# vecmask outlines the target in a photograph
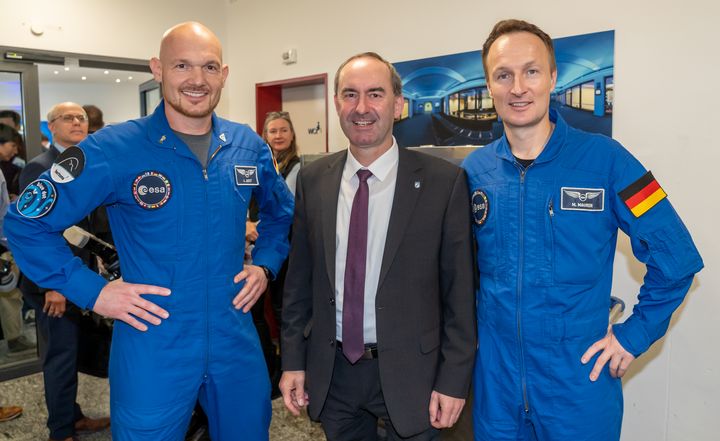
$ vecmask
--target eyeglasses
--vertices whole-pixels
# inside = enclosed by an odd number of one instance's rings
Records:
[[[74,122],[75,118],[80,124],[88,122],[88,117],[84,115],[80,114],[65,114],[55,117],[49,122],[53,122],[59,119],[61,119],[63,122],[70,123]]]

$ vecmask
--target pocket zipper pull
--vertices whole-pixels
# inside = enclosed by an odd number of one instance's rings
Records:
[[[551,199],[549,202],[548,212],[549,210],[549,214],[552,218],[554,216],[553,203]]]

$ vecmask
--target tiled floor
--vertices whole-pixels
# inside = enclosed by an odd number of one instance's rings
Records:
[[[45,425],[47,416],[43,392],[42,374],[36,374],[0,383],[0,405],[18,405],[24,408],[24,414],[17,419],[0,424],[0,441],[10,440],[19,441],[46,441],[48,433]],[[305,417],[295,418],[286,411],[280,398],[273,401],[273,417],[270,430],[270,441],[324,441],[325,439],[319,424],[312,423]],[[109,414],[109,389],[107,381],[80,374],[78,401],[88,416],[95,417]],[[112,439],[109,431],[100,433],[81,436],[82,441],[107,441]]]

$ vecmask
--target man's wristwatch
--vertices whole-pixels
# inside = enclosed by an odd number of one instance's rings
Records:
[[[261,265],[258,266],[263,270],[268,281],[272,280],[272,274],[270,270],[265,266]]]

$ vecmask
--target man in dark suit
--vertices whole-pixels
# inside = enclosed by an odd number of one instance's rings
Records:
[[[400,117],[403,106],[402,83],[393,66],[373,52],[354,56],[341,65],[335,77],[335,103],[342,129],[350,142],[349,149],[317,160],[301,170],[297,183],[293,238],[283,303],[282,350],[283,374],[280,385],[286,407],[296,415],[306,404],[311,418],[321,420],[328,440],[376,440],[378,420],[384,420],[389,439],[433,440],[439,438],[439,429],[452,426],[458,418],[468,392],[476,345],[470,225],[465,174],[452,164],[424,154],[398,148],[392,133],[394,119]]]
[[[39,328],[47,344],[43,360],[43,367],[46,403],[48,410],[48,427],[50,431],[50,440],[75,440],[77,432],[91,432],[105,429],[110,426],[109,417],[94,419],[84,416],[76,400],[78,383],[77,370],[77,359],[79,331],[77,321],[81,311],[57,291],[40,288],[28,279],[24,277],[21,283],[21,290],[36,310]],[[88,135],[88,118],[82,107],[76,103],[66,102],[53,106],[48,114],[49,128],[53,136],[52,144],[49,149],[29,162],[23,170],[20,177],[20,188],[24,188],[52,166],[60,154],[70,155],[80,150],[75,146]],[[87,229],[88,225],[79,225]]]

